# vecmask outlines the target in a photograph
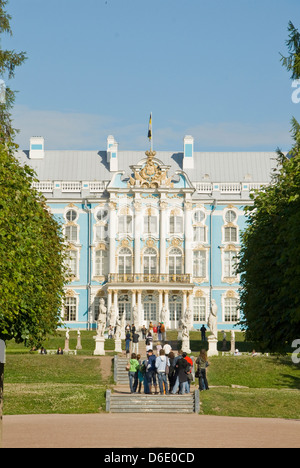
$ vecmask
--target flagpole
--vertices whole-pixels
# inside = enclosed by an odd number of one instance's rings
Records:
[[[151,113],[151,153],[153,150],[153,134],[152,119],[152,111]]]

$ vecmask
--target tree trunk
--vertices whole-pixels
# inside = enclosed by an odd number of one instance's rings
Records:
[[[2,425],[3,407],[3,392],[4,374],[4,363],[0,363],[0,448],[2,448]]]

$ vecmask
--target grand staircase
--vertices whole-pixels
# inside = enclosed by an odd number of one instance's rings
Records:
[[[200,407],[199,394],[199,390],[192,390],[190,394],[182,395],[159,395],[161,394],[152,395],[141,393],[130,394],[129,385],[128,371],[126,371],[126,366],[129,360],[124,356],[116,355],[114,359],[114,380],[116,384],[113,390],[107,390],[106,395],[106,411],[112,413],[148,413],[152,412],[157,413],[199,413]],[[143,340],[139,345],[139,352],[144,360],[146,354],[146,350]]]

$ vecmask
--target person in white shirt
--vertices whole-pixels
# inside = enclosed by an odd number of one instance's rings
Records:
[[[168,355],[172,349],[172,348],[168,342],[167,341],[163,347],[164,352],[165,350],[165,355]]]

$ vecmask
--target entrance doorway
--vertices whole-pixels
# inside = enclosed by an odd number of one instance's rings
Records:
[[[182,317],[183,304],[182,300],[182,296],[178,294],[171,294],[169,298],[169,306],[170,316],[171,328],[176,330],[179,326],[180,321]]]

